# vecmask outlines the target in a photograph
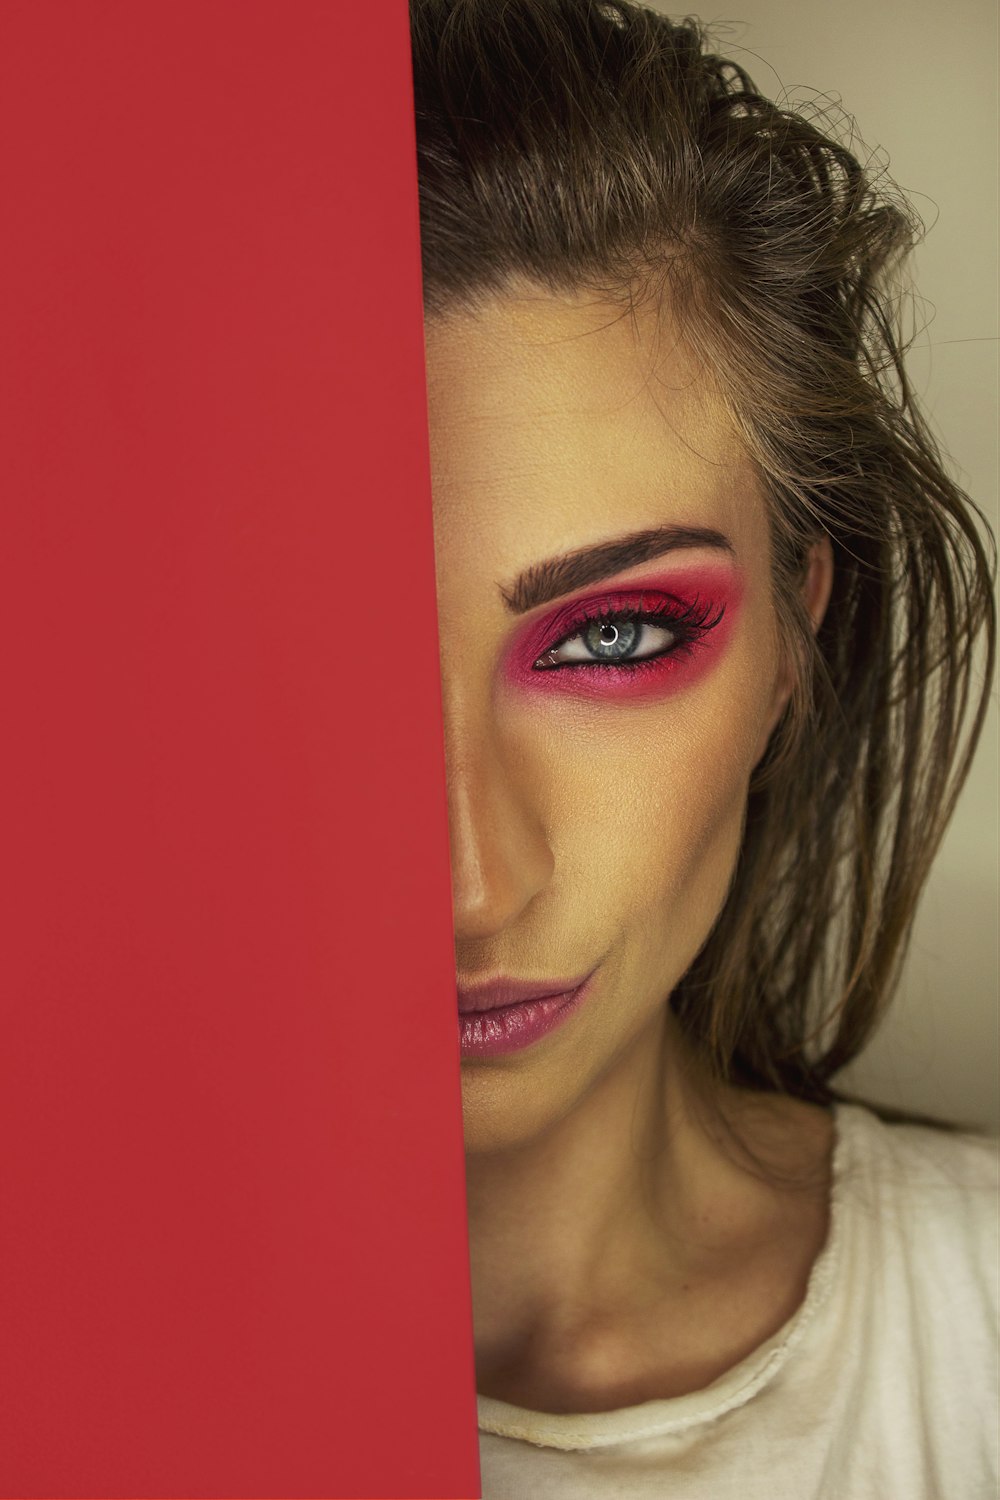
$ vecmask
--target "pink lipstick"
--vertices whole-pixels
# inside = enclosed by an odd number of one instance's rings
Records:
[[[590,988],[593,974],[577,979],[530,982],[504,978],[473,987],[458,986],[458,1001],[460,1045],[463,1057],[489,1057],[520,1050],[550,1032],[578,1009]]]

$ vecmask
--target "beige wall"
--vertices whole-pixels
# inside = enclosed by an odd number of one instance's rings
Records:
[[[764,93],[837,99],[854,118],[865,147],[887,156],[891,176],[912,197],[931,232],[914,259],[915,278],[930,324],[915,344],[909,367],[957,476],[997,527],[997,17],[993,0],[839,0],[732,0],[730,9],[700,14],[714,34],[717,50],[744,65]],[[996,692],[983,745],[922,903],[902,988],[882,1031],[845,1081],[868,1097],[974,1123],[995,1131],[999,1128],[997,999],[997,717]],[[677,16],[678,8],[661,2],[655,7]]]

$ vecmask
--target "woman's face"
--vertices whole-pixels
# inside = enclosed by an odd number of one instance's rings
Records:
[[[635,314],[582,295],[559,298],[541,292],[498,298],[485,313],[438,318],[427,327],[428,389],[457,968],[464,1003],[477,1008],[460,1017],[466,1145],[473,1152],[525,1142],[568,1114],[643,1037],[654,1036],[670,992],[702,947],[723,905],[739,849],[749,779],[788,696],[769,584],[769,533],[760,485],[703,373],[653,310]],[[486,1010],[488,982],[510,978],[558,991],[590,975],[586,990],[572,999]]]

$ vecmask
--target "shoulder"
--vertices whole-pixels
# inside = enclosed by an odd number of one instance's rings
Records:
[[[872,1246],[877,1245],[883,1265],[904,1271],[911,1285],[950,1289],[953,1294],[996,1309],[1000,1298],[997,1269],[1000,1258],[1000,1143],[990,1137],[912,1124],[887,1124],[862,1105],[838,1106],[838,1154],[834,1191],[844,1213],[851,1215]]]
[[[886,1190],[909,1200],[914,1195],[927,1207],[939,1201],[966,1202],[976,1207],[995,1199],[1000,1181],[1000,1143],[994,1137],[918,1124],[884,1122],[866,1106],[851,1104],[837,1107],[838,1132],[848,1145],[849,1164]]]

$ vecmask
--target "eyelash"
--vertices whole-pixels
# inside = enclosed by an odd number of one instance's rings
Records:
[[[665,657],[689,653],[694,644],[722,621],[725,605],[717,607],[711,602],[702,606],[697,598],[686,606],[673,599],[667,599],[653,609],[616,606],[613,601],[605,601],[598,607],[582,607],[559,637],[541,653],[533,665],[534,671],[591,670],[610,670],[615,673],[640,671],[657,667]],[[672,644],[653,654],[632,660],[625,658],[618,662],[595,659],[591,662],[565,662],[539,666],[543,657],[567,644],[592,624],[619,624],[624,622],[640,625],[646,624],[668,628],[676,638]]]

